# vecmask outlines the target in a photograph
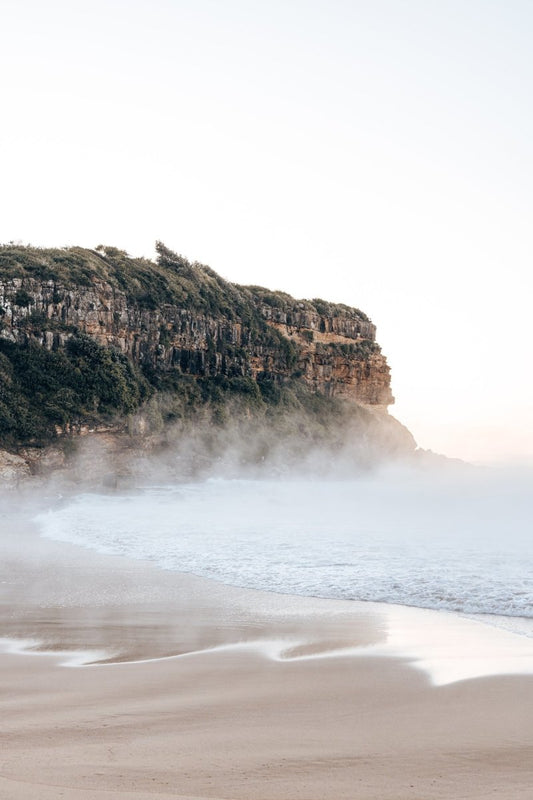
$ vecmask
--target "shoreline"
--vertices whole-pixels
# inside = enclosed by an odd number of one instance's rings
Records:
[[[532,674],[495,674],[478,677],[480,665],[464,648],[475,640],[489,646],[493,655],[481,654],[482,665],[497,657],[496,640],[507,650],[509,641],[533,648],[533,641],[474,621],[434,611],[361,602],[316,599],[238,589],[191,575],[161,571],[149,563],[107,556],[38,537],[19,514],[19,527],[1,538],[1,634],[41,641],[49,650],[29,653],[0,653],[2,765],[0,769],[0,795],[7,800],[54,800],[62,796],[78,800],[193,800],[421,800],[483,800],[492,794],[500,800],[529,800],[533,778]],[[66,668],[60,662],[81,650],[108,654],[114,650],[131,660]],[[445,681],[427,661],[431,655],[449,670]],[[449,682],[451,662],[464,671]]]
[[[355,657],[370,648],[376,656],[404,656],[438,683],[446,681],[445,672],[451,658],[454,641],[459,639],[463,648],[461,669],[448,669],[449,675],[459,674],[458,680],[487,675],[533,674],[533,618],[487,614],[474,614],[363,600],[349,600],[273,592],[237,586],[190,573],[162,569],[153,563],[124,556],[103,554],[88,548],[39,536],[38,526],[23,513],[11,518],[35,549],[39,572],[46,561],[53,571],[51,582],[41,579],[33,603],[26,595],[17,615],[17,590],[8,600],[12,605],[11,620],[0,616],[0,653],[14,649],[21,654],[50,654],[62,650],[80,665],[150,662],[240,645],[244,642],[275,654],[278,630],[281,620],[284,639],[279,646],[279,655],[285,650],[348,654]],[[88,619],[101,629],[117,629],[131,626],[132,614],[146,615],[146,610],[155,619],[164,620],[169,629],[165,646],[173,652],[150,651],[150,644],[141,639],[140,652],[131,652],[132,641],[114,643],[112,639],[96,646],[72,635],[75,626],[83,633]],[[198,639],[194,630],[194,644],[183,636],[183,625],[179,644],[172,643],[169,616],[182,613],[184,604],[195,606],[190,622],[203,628],[202,646],[197,649]],[[4,538],[0,547],[0,558],[9,561],[22,587],[26,583],[36,584],[35,569],[16,553],[19,541],[11,551]],[[45,625],[29,612],[47,605],[55,609],[54,627],[61,632],[53,638],[38,636]],[[359,626],[363,618],[379,621],[376,631],[352,644],[347,629],[355,617]],[[322,619],[316,630],[308,631],[301,627],[302,619],[311,615]],[[336,615],[337,640],[332,643],[328,627]],[[497,652],[500,665],[490,664],[491,648]],[[117,592],[108,589],[118,573],[120,579]],[[29,648],[18,645],[29,636],[33,643]],[[87,661],[81,655],[95,652],[98,656]],[[323,637],[327,633],[327,645],[310,639]],[[49,590],[58,577],[61,589]],[[428,631],[433,632],[433,643],[427,646]],[[0,596],[0,607],[5,607],[7,598]],[[0,570],[0,585],[8,583]],[[80,554],[83,554],[83,567],[80,572]],[[132,625],[137,636],[140,626]],[[435,648],[435,636],[441,640]]]
[[[396,627],[389,631],[386,642],[374,644],[322,641],[313,641],[303,638],[262,638],[244,639],[172,653],[153,655],[146,654],[130,655],[112,651],[68,647],[68,642],[55,644],[37,639],[26,640],[20,636],[0,637],[0,656],[46,657],[58,667],[90,668],[125,667],[228,653],[251,653],[269,662],[294,662],[340,658],[360,659],[365,658],[398,659],[425,675],[430,685],[434,687],[489,677],[533,677],[533,643],[518,641],[517,635],[506,631],[504,637],[495,637],[481,621],[478,631],[469,626],[461,629],[455,615],[447,613],[443,624],[435,626],[435,619],[422,623],[404,612],[410,608],[398,606],[383,614],[390,626],[391,617],[396,617]],[[426,639],[431,630],[430,642]]]
[[[315,483],[300,478],[286,485],[278,481],[218,480],[146,487],[138,493],[84,493],[36,519],[45,536],[105,554],[120,553],[136,559],[149,559],[161,568],[194,574],[229,585],[279,593],[404,604],[410,607],[445,609],[511,629],[533,635],[533,627],[515,614],[532,616],[531,582],[525,564],[530,557],[529,530],[525,526],[530,500],[523,487],[505,485],[506,503],[496,502],[490,525],[481,525],[480,504],[490,486],[457,484],[456,475],[450,483],[429,477],[420,487],[403,473],[354,481],[326,480]],[[524,511],[504,543],[498,532],[509,523],[513,497]],[[433,508],[441,508],[443,503],[455,509],[451,514],[434,515]],[[458,535],[463,525],[470,534]],[[146,534],[157,527],[158,536]]]

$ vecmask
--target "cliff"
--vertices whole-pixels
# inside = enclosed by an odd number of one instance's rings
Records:
[[[0,437],[13,447],[44,442],[55,435],[133,413],[155,393],[186,394],[190,403],[220,401],[221,394],[240,395],[257,404],[278,405],[289,388],[301,398],[303,388],[310,395],[349,402],[384,414],[392,401],[389,367],[376,341],[376,328],[361,310],[319,300],[296,300],[286,294],[255,286],[239,286],[225,281],[206,265],[192,263],[157,243],[158,260],[135,259],[112,247],[44,249],[7,245],[0,248]]]

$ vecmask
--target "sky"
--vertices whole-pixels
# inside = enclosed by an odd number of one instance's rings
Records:
[[[533,461],[532,303],[532,60],[533,4],[525,0],[95,0],[2,1],[0,5],[0,80],[2,95],[0,134],[0,240],[54,246],[111,244],[136,255],[153,256],[155,239],[191,259],[206,263],[230,281],[285,290],[298,297],[319,297],[363,308],[378,327],[378,340],[390,363],[396,404],[389,410],[411,429],[420,447],[476,462]]]

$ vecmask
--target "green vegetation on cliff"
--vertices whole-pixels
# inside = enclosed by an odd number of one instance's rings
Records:
[[[321,300],[296,300],[284,292],[277,292],[257,286],[238,286],[225,280],[209,267],[197,262],[192,262],[168,249],[163,243],[156,242],[157,260],[130,257],[126,252],[115,247],[101,245],[94,250],[78,247],[48,249],[12,244],[0,245],[0,280],[24,279],[29,278],[57,283],[66,288],[89,287],[98,282],[105,282],[124,292],[130,302],[149,309],[154,309],[167,304],[215,316],[223,316],[231,320],[255,321],[261,331],[265,326],[257,305],[261,303],[284,311],[305,310],[334,317],[340,315],[368,322],[368,317],[358,309]],[[25,307],[31,299],[23,289],[14,302]]]
[[[64,350],[50,351],[34,343],[21,346],[0,339],[0,446],[15,447],[22,444],[45,444],[55,438],[58,430],[70,431],[83,424],[93,425],[114,424],[144,407],[143,416],[148,433],[158,433],[168,424],[191,421],[201,412],[207,421],[216,425],[225,425],[233,414],[276,421],[289,412],[299,419],[299,424],[308,432],[314,426],[316,430],[327,429],[334,419],[342,417],[342,402],[314,393],[299,380],[293,378],[281,386],[264,373],[256,379],[236,376],[193,377],[174,370],[147,377],[123,356],[112,349],[103,347],[87,336],[77,335],[69,339]]]
[[[0,440],[5,446],[33,441],[45,442],[56,435],[56,426],[64,428],[83,422],[97,422],[133,412],[152,391],[145,378],[134,369],[128,360],[116,351],[100,346],[87,336],[74,336],[68,340],[64,350],[50,351],[32,342],[24,346],[0,340]]]
[[[158,258],[156,262],[143,258],[132,258],[124,251],[114,247],[100,246],[94,250],[77,247],[61,249],[45,249],[12,245],[0,245],[0,279],[31,278],[43,281],[51,281],[67,288],[89,287],[98,282],[104,282],[124,292],[130,302],[148,309],[154,309],[166,304],[175,305],[199,312],[225,316],[229,319],[235,319],[243,313],[254,311],[248,307],[249,298],[236,287],[223,279],[208,267],[197,263],[191,263],[183,257],[170,251],[161,243],[157,243]]]
[[[186,259],[157,242],[157,261],[133,257],[115,247],[44,249],[11,244],[0,246],[0,283],[4,283],[4,306],[0,301],[0,447],[49,442],[60,431],[70,431],[82,425],[114,424],[144,408],[151,432],[169,423],[192,418],[201,408],[215,424],[223,423],[236,409],[248,416],[278,419],[289,410],[327,426],[340,412],[341,402],[314,392],[302,379],[302,343],[309,343],[323,360],[335,355],[368,361],[380,348],[371,338],[357,338],[348,343],[314,342],[314,332],[299,321],[303,314],[324,326],[335,318],[343,318],[351,325],[373,327],[361,310],[318,300],[296,300],[289,295],[255,286],[238,286],[223,279],[207,266]],[[103,334],[96,323],[96,336],[88,335],[61,312],[76,307],[76,292],[91,290],[93,299],[101,286],[106,286],[111,335],[120,336],[121,312],[113,309],[115,292],[120,293],[139,320],[135,336],[142,340],[150,320],[157,320],[149,345],[150,357],[139,346],[137,360],[118,351]],[[191,325],[190,344],[173,345],[183,324]],[[300,339],[284,335],[279,329],[281,323],[298,327]],[[195,339],[197,322],[204,329],[202,344]],[[42,286],[40,304],[34,299],[36,282]],[[193,316],[186,324],[178,313],[184,312]],[[212,321],[225,321],[217,327]]]

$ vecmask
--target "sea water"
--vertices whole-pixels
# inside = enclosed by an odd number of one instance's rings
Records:
[[[43,536],[100,551],[153,562],[162,569],[192,573],[237,586],[298,595],[375,601],[478,614],[533,618],[533,512],[529,474],[487,471],[448,473],[390,470],[341,480],[298,478],[252,480],[219,478],[196,482],[145,486],[122,493],[85,493],[63,501],[37,517]]]

